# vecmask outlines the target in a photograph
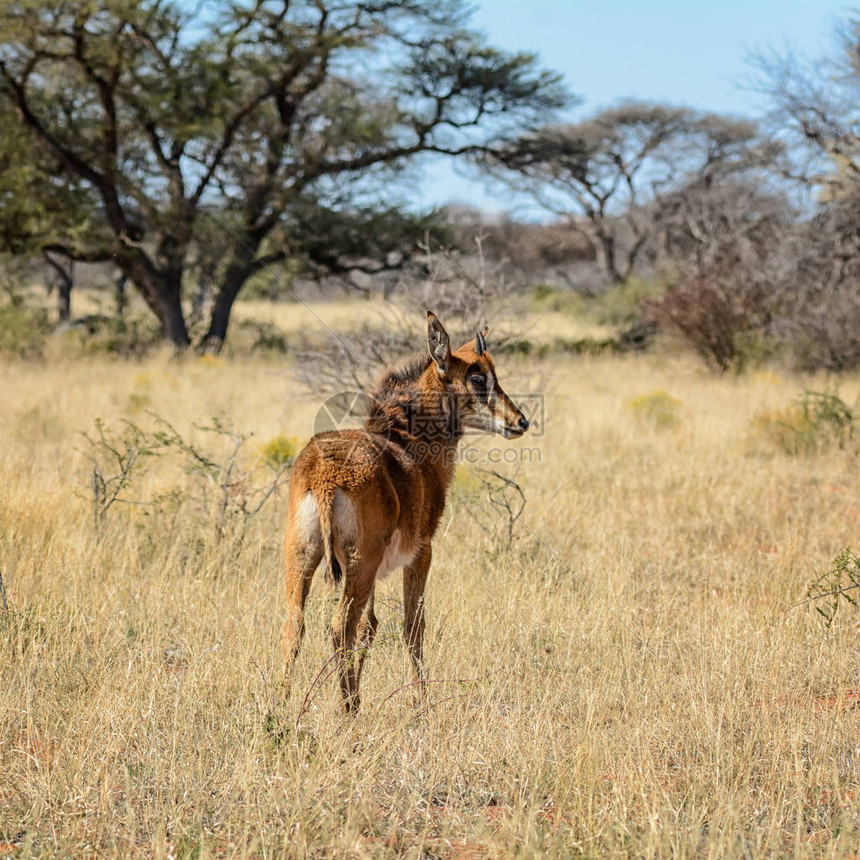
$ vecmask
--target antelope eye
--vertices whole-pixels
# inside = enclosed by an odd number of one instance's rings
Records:
[[[482,389],[486,388],[486,378],[481,375],[471,375],[468,380],[477,388]]]

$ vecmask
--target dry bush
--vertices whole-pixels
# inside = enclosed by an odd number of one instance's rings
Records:
[[[426,245],[421,271],[410,269],[402,274],[397,289],[374,320],[328,332],[321,346],[300,352],[297,372],[299,380],[312,392],[330,393],[347,389],[367,390],[384,368],[394,366],[417,352],[426,353],[425,323],[427,310],[432,310],[442,320],[456,345],[474,337],[475,332],[492,323],[494,330],[512,315],[513,283],[508,280],[503,266],[489,262],[483,257],[482,242],[478,238],[474,256],[448,251],[433,251]]]
[[[302,351],[298,357],[296,376],[308,391],[324,394],[330,394],[348,389],[366,391],[386,366],[396,363],[417,350],[422,345],[422,334],[412,319],[407,323],[404,318],[402,325],[393,324],[389,326],[375,323],[365,323],[357,328],[329,332],[321,347]],[[394,312],[393,317],[402,316]]]
[[[781,222],[771,207],[753,211],[749,224],[719,230],[719,220],[703,242],[695,246],[695,257],[684,269],[663,297],[650,303],[650,315],[660,326],[675,331],[716,370],[740,369],[747,364],[781,354],[798,370],[847,371],[860,366],[860,238],[860,224],[856,196],[822,203],[813,218],[790,225]]]
[[[790,347],[794,362],[801,369],[843,371],[860,367],[860,219],[858,215],[860,200],[856,194],[822,204],[814,218],[798,226],[784,247],[783,253],[790,262],[788,274],[781,286],[786,300],[786,307],[778,326],[780,334]]]
[[[766,335],[775,310],[770,272],[765,261],[757,258],[745,258],[735,247],[726,246],[704,265],[687,270],[661,297],[647,303],[647,316],[664,329],[677,332],[689,346],[713,368],[721,372],[731,369],[740,370],[750,360],[750,343]]]
[[[520,290],[528,289],[539,283],[569,283],[571,273],[595,262],[597,255],[596,247],[585,231],[574,221],[557,221],[545,224],[519,222],[508,216],[489,218],[482,211],[463,207],[448,207],[444,214],[457,246],[467,255],[476,254],[479,244],[481,254],[490,265],[503,268],[509,280]]]

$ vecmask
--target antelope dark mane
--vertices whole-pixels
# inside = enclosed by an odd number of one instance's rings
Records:
[[[410,412],[412,408],[418,380],[433,361],[426,353],[416,353],[402,365],[386,372],[376,383],[371,390],[372,403],[365,427],[372,432],[385,432],[397,427],[403,429],[408,426]]]
[[[377,395],[396,387],[402,387],[403,383],[416,382],[433,360],[423,351],[416,353],[399,366],[386,372],[376,383],[373,388],[373,393]]]

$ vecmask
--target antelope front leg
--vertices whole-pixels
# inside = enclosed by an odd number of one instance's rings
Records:
[[[432,555],[431,545],[427,543],[420,551],[410,565],[403,570],[404,607],[404,636],[408,652],[411,659],[413,680],[418,683],[419,695],[423,697],[425,690],[425,680],[423,660],[423,642],[425,626],[424,611],[424,592]]]

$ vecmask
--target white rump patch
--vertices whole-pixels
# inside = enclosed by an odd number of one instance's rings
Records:
[[[333,538],[336,546],[341,546],[344,541],[356,539],[357,519],[354,505],[347,495],[341,489],[335,489],[331,518]]]
[[[318,542],[322,538],[316,501],[312,493],[308,491],[302,498],[298,506],[294,521],[294,525],[301,543],[305,545]]]

